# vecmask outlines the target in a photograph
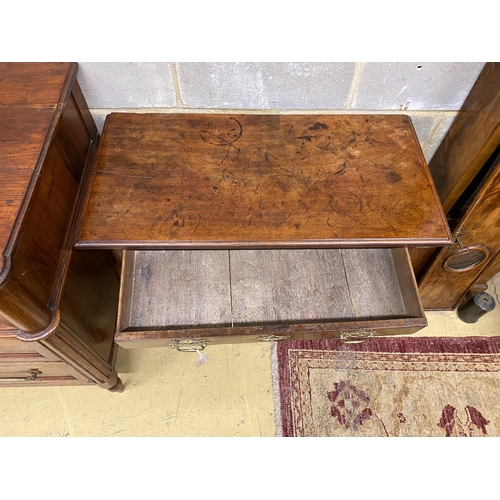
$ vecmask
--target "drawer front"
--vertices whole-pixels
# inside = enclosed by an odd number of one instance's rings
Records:
[[[321,250],[193,251],[171,251],[125,252],[120,299],[118,326],[115,340],[122,348],[166,346],[188,351],[198,340],[208,345],[229,343],[332,338],[341,338],[347,341],[378,335],[410,334],[426,326],[427,322],[419,299],[407,249],[325,249]]]
[[[15,338],[0,338],[0,359],[11,358],[29,358],[27,359],[36,358],[44,358],[36,349],[34,343],[24,342],[19,340]]]
[[[15,338],[7,337],[5,338],[0,338],[0,363],[7,361],[13,361],[30,360],[42,362],[45,361],[59,361],[58,357],[47,349],[42,346],[37,342],[25,342]]]
[[[20,386],[67,385],[81,385],[89,382],[88,380],[63,362],[55,362],[49,361],[41,362],[34,360],[29,362],[4,362],[0,363],[0,387]]]
[[[117,333],[115,340],[118,345],[126,349],[149,347],[155,348],[166,347],[180,351],[191,352],[204,349],[213,345],[228,344],[268,342],[294,340],[317,340],[338,338],[346,342],[360,342],[373,337],[412,334],[427,326],[426,318],[413,318],[388,321],[376,321],[356,322],[341,324],[320,324],[280,325],[225,328],[214,329],[172,330],[121,332]]]

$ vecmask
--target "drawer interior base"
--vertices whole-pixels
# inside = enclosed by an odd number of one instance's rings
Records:
[[[263,325],[360,321],[424,317],[406,248],[382,249],[214,250],[127,251],[123,269],[118,331],[165,330]]]

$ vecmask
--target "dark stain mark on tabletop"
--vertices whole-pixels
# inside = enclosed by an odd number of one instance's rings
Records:
[[[402,175],[398,173],[391,170],[391,171],[385,173],[385,176],[388,182],[392,184],[395,183],[400,182],[402,179]]]
[[[323,123],[317,122],[313,124],[308,130],[316,130],[323,129],[327,130],[329,129],[328,125],[327,125]]]
[[[348,163],[344,162],[343,163],[334,173],[334,175],[338,175],[342,174],[345,170],[347,166],[347,164]]]

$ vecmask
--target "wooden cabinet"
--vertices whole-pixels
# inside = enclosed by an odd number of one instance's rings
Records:
[[[455,309],[471,295],[486,289],[486,282],[500,271],[500,206],[499,202],[500,184],[500,63],[487,63],[470,92],[454,122],[429,165],[432,174],[453,235],[454,244],[450,247],[426,250],[412,249],[411,258],[419,285],[419,291],[425,309]]]
[[[94,384],[113,390],[121,390],[121,382],[112,366],[114,347],[113,337],[119,285],[114,272],[115,261],[110,251],[89,252],[73,250],[75,229],[97,141],[97,131],[76,79],[77,65],[68,63],[0,63],[0,386],[27,385]]]
[[[479,284],[484,284],[496,274],[494,270],[499,262],[495,262],[500,251],[500,203],[500,153],[495,153],[492,164],[473,196],[468,199],[460,214],[455,213],[457,219],[453,228],[453,234],[455,242],[451,247],[440,248],[433,257],[421,279],[419,285],[421,297],[426,309],[455,309],[467,297],[467,293]],[[477,287],[476,293],[482,288]]]
[[[2,337],[1,342],[0,365],[0,387],[9,386],[38,385],[72,385],[90,382],[87,378],[69,365],[61,360],[57,354],[46,348],[40,342],[24,342],[14,338]]]
[[[124,251],[116,342],[125,347],[168,345],[182,350],[200,348],[212,343],[340,337],[349,340],[375,335],[415,332],[426,325],[406,247],[418,245],[445,245],[451,242],[448,226],[409,117],[398,115],[250,115],[134,114],[109,114],[92,171],[76,248]]]

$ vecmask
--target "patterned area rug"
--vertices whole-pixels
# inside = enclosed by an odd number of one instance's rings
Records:
[[[391,436],[500,436],[500,337],[438,338],[406,338],[373,339],[359,344],[345,344],[336,340],[277,342],[273,352],[273,371],[278,435],[311,437],[330,436],[348,437]]]

